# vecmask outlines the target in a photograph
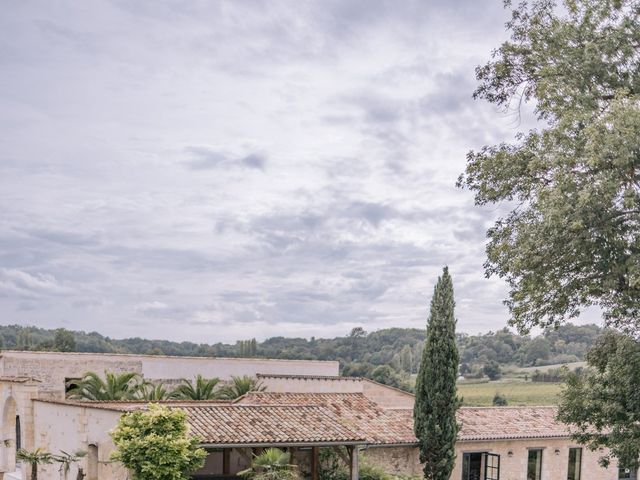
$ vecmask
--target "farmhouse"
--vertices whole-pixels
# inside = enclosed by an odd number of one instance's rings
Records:
[[[304,477],[317,480],[322,450],[333,453],[356,479],[363,463],[378,465],[391,474],[419,477],[421,470],[412,422],[413,395],[361,378],[338,377],[336,365],[326,365],[321,362],[263,362],[272,369],[262,374],[252,359],[246,361],[246,369],[233,374],[256,374],[267,389],[251,393],[233,401],[164,402],[168,407],[185,411],[192,432],[202,439],[202,445],[209,453],[204,468],[192,474],[194,479],[230,478],[249,466],[253,454],[266,447],[274,446],[289,450]],[[457,458],[452,478],[466,480],[610,480],[634,478],[634,473],[613,466],[605,470],[598,465],[599,452],[592,452],[572,442],[567,427],[556,422],[554,407],[493,407],[489,408],[461,408],[458,418],[462,426],[456,448]],[[85,450],[89,454],[79,464],[87,475],[86,480],[113,480],[127,478],[120,464],[108,461],[114,447],[108,434],[123,413],[148,407],[145,402],[82,402],[65,400],[50,379],[6,375],[0,379],[0,398],[3,416],[2,470],[6,479],[26,478],[27,468],[15,474],[15,447],[42,448],[51,452]],[[41,478],[57,478],[56,465],[41,468]],[[81,364],[77,371],[65,370],[64,375],[81,375]],[[37,362],[38,354],[30,353],[30,362]],[[223,366],[226,359],[208,359]],[[43,383],[47,385],[44,396],[39,394]],[[233,359],[240,366],[245,359]],[[310,374],[299,374],[305,367]],[[165,357],[168,366],[174,360]],[[218,372],[207,375],[225,376]]]

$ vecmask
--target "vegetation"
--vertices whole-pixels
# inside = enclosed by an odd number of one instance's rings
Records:
[[[249,376],[243,376],[239,377],[233,376],[230,384],[222,388],[218,393],[218,398],[230,400],[238,398],[252,391],[262,391],[266,389],[257,378]]]
[[[457,398],[456,383],[458,372],[459,358],[455,338],[455,326],[453,284],[446,266],[435,287],[431,305],[422,360],[416,383],[416,396],[414,408],[414,427],[419,446],[420,458],[426,480],[448,480],[454,467],[455,457],[455,444],[459,426],[456,420],[456,413],[461,401]]]
[[[525,382],[520,379],[503,380],[496,382],[464,382],[458,383],[458,392],[463,401],[463,406],[491,406],[495,395],[498,391],[508,399],[510,405],[516,406],[523,405],[556,405],[563,387],[563,383],[545,383],[541,384],[529,382]]]
[[[79,451],[72,453],[61,451],[60,454],[52,456],[53,461],[60,464],[59,470],[61,477],[66,480],[71,469],[71,465],[78,462],[87,455],[87,451]],[[77,475],[80,477],[82,475]]]
[[[601,459],[601,463],[606,466],[610,463],[611,456],[617,457],[621,465],[633,470],[639,467],[640,432],[637,420],[640,409],[640,397],[637,392],[640,381],[640,344],[625,334],[610,332],[600,339],[597,346],[588,354],[588,362],[591,368],[569,375],[567,388],[562,392],[559,413],[559,418],[566,423],[571,423],[577,431],[576,439],[594,449],[603,448],[610,452]]]
[[[71,399],[101,401],[133,400],[139,397],[145,386],[141,376],[136,373],[114,373],[105,371],[105,377],[104,379],[94,372],[87,372],[81,380],[73,382],[70,389],[67,393],[67,397]]]
[[[291,461],[291,454],[277,448],[268,448],[259,455],[255,455],[250,468],[239,472],[239,476],[244,476],[254,480],[296,480],[299,476],[297,468]]]
[[[154,384],[149,382],[145,382],[137,393],[136,397],[141,400],[152,401],[161,401],[170,399],[170,395],[163,383]]]
[[[506,397],[500,393],[496,392],[493,398],[492,403],[493,406],[506,406],[508,405],[508,401]]]
[[[189,478],[189,473],[201,467],[207,454],[205,450],[198,447],[199,439],[189,436],[186,420],[186,413],[179,410],[172,410],[156,404],[150,404],[148,411],[136,411],[123,414],[116,428],[110,432],[116,448],[112,455],[112,459],[121,462],[131,473],[132,480],[180,480]]]
[[[524,333],[534,326],[555,326],[578,315],[583,308],[597,304],[609,326],[621,333],[609,333],[588,356],[589,371],[571,377],[562,399],[560,418],[579,430],[575,438],[597,448],[605,444],[626,468],[637,468],[640,463],[637,420],[640,415],[640,402],[636,401],[640,377],[631,367],[637,359],[640,318],[640,158],[637,147],[640,136],[640,51],[640,0],[564,0],[561,6],[550,0],[522,3],[512,9],[512,19],[507,25],[512,37],[495,51],[492,60],[476,71],[480,84],[474,95],[503,108],[532,99],[541,128],[518,134],[515,143],[484,147],[480,152],[469,152],[467,169],[458,182],[474,191],[476,204],[506,204],[514,208],[488,231],[486,272],[505,278],[510,288],[507,303],[513,324]],[[610,456],[601,459],[607,464]]]
[[[349,470],[343,460],[337,455],[335,451],[329,448],[321,448],[319,458],[319,480],[349,480]],[[400,477],[390,475],[381,468],[375,465],[368,460],[365,454],[360,457],[359,470],[359,478],[362,480],[388,480],[399,479]]]
[[[416,373],[421,359],[425,336],[425,330],[393,328],[367,333],[361,328],[357,328],[347,336],[330,339],[310,339],[275,337],[256,344],[256,357],[268,358],[338,360],[341,365],[343,375],[367,377],[384,384],[406,389],[412,389],[411,375]],[[506,329],[479,335],[456,334],[456,338],[462,364],[460,373],[474,377],[481,377],[483,366],[492,361],[499,362],[503,371],[507,365],[540,366],[583,360],[586,353],[601,332],[600,328],[594,325],[578,326],[569,324],[561,326],[558,330],[546,329],[541,336],[533,338],[517,335]],[[73,332],[77,351],[133,353],[154,353],[176,355],[217,356],[235,357],[241,355],[238,345],[217,344],[213,345],[138,339],[114,340],[95,333]],[[0,339],[7,348],[20,348],[18,342],[26,343],[30,349],[37,350],[55,336],[55,331],[13,325],[0,327]]]
[[[186,379],[182,379],[180,384],[171,394],[171,398],[187,400],[210,400],[218,398],[218,392],[216,391],[216,387],[220,381],[219,378],[206,379],[201,375],[197,375],[194,381]]]
[[[38,447],[35,451],[28,451],[24,449],[19,449],[16,454],[16,459],[30,465],[31,471],[31,480],[37,480],[38,476],[38,466],[45,464],[51,464],[54,460],[51,454]]]

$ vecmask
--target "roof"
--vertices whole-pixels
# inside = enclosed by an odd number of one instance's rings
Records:
[[[216,445],[310,444],[327,443],[385,445],[416,444],[417,440],[413,432],[413,409],[387,409],[380,406],[361,393],[289,393],[251,392],[235,401],[175,401],[158,403],[185,411],[193,434],[201,438],[203,444]],[[457,417],[461,425],[457,441],[480,441],[545,438],[567,438],[571,433],[566,425],[556,421],[557,408],[548,406],[532,407],[461,407]],[[96,402],[35,400],[41,402],[128,412],[147,408],[147,402]]]
[[[462,426],[458,436],[458,441],[497,440],[535,438],[552,438],[569,437],[571,433],[567,425],[556,421],[557,408],[552,406],[534,406],[530,407],[464,407],[459,410],[458,419]]]
[[[236,401],[236,405],[297,405],[320,406],[331,410],[340,422],[359,433],[360,437],[370,444],[398,444],[417,443],[413,432],[412,411],[405,409],[385,409],[367,398],[363,393],[287,393],[251,392]]]
[[[187,413],[187,420],[194,435],[200,438],[202,444],[218,445],[231,444],[274,444],[365,443],[363,435],[343,423],[330,409],[319,406],[297,405],[235,405],[185,406],[179,408]]]

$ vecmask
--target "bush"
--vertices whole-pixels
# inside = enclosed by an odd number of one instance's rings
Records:
[[[503,395],[498,392],[496,392],[493,398],[493,406],[507,406],[508,402],[506,396]]]

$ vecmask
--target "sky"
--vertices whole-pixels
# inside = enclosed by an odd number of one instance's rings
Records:
[[[500,207],[474,207],[472,193],[454,187],[469,150],[512,139],[522,124],[485,102],[473,100],[474,71],[507,36],[503,25],[507,17],[500,0],[403,0],[229,1],[135,0],[23,1],[4,3],[0,17],[0,323],[96,331],[117,338],[136,336],[213,343],[274,336],[325,337],[343,335],[359,325],[368,331],[389,327],[425,327],[432,289],[445,264],[454,278],[458,330],[476,334],[504,327],[509,315],[502,302],[508,292],[501,278],[484,278],[485,231],[500,216]]]

